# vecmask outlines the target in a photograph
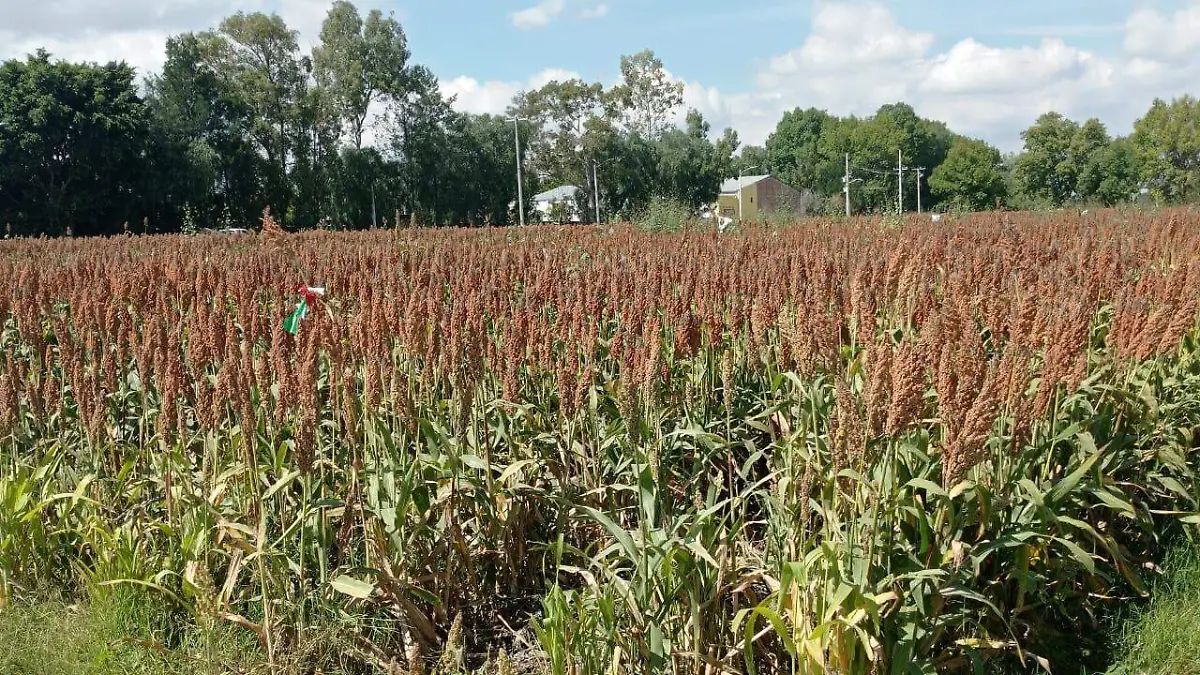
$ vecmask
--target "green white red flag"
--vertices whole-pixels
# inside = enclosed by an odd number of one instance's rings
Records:
[[[323,297],[326,290],[322,287],[311,287],[306,285],[302,285],[297,289],[301,297],[294,311],[284,320],[283,325],[284,330],[292,335],[298,334],[299,328],[302,321],[308,314],[310,306],[314,305],[318,297]]]

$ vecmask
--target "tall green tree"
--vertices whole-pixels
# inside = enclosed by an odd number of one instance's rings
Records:
[[[955,137],[942,123],[921,118],[910,105],[902,103],[882,105],[862,131],[867,135],[876,167],[891,164],[889,171],[901,161],[907,169],[904,175],[903,210],[915,210],[917,193],[913,169],[920,167],[928,172],[943,163]],[[888,181],[893,187],[900,176],[888,174]],[[921,186],[923,197],[927,186]],[[897,198],[902,193],[896,191]]]
[[[1089,118],[1077,130],[1068,148],[1067,164],[1070,168],[1070,173],[1074,175],[1076,184],[1073,191],[1076,198],[1081,201],[1087,201],[1095,198],[1091,181],[1084,181],[1084,172],[1097,153],[1108,147],[1112,140],[1104,124],[1098,118]]]
[[[901,103],[883,106],[876,115],[876,121],[893,124],[899,133],[904,165],[909,168],[905,171],[904,210],[915,210],[917,194],[914,169],[921,167],[927,175],[945,161],[951,147],[958,136],[949,130],[944,123],[919,117],[911,106]],[[936,202],[936,195],[931,194],[927,185],[920,185],[923,203],[929,205]]]
[[[737,132],[731,128],[726,128],[714,143],[708,171],[722,181],[727,178],[738,175],[736,155],[741,145]],[[765,173],[765,166],[753,170],[754,172]]]
[[[539,89],[522,94],[517,97],[511,112],[531,121],[532,136],[529,140],[530,157],[534,170],[546,181],[558,184],[573,184],[583,187],[587,182],[587,169],[591,159],[585,151],[589,141],[586,137],[591,121],[602,117],[605,112],[602,106],[604,91],[602,85],[574,78],[563,81],[553,80]]]
[[[949,208],[976,211],[992,209],[1006,197],[1006,180],[999,168],[1001,156],[997,149],[980,140],[959,137],[952,143],[945,160],[934,170],[929,179],[929,189],[941,204]]]
[[[769,167],[781,180],[795,187],[827,192],[832,186],[827,185],[820,175],[822,165],[829,164],[830,158],[822,151],[821,140],[833,119],[827,112],[813,108],[803,109],[797,108],[784,114],[773,133],[768,137],[765,147]]]
[[[124,63],[78,64],[52,60],[49,53],[42,50],[23,61],[11,60],[0,65],[0,223],[11,224],[18,233],[55,235],[68,231],[83,235],[119,232],[124,222],[140,223],[146,205],[143,194],[149,131],[148,115],[134,84],[134,70]]]
[[[216,31],[201,35],[208,67],[212,68],[228,92],[251,111],[251,123],[248,134],[267,161],[264,173],[264,192],[277,213],[285,212],[291,201],[292,192],[288,177],[289,166],[294,158],[296,121],[301,99],[305,96],[307,68],[299,53],[296,31],[290,30],[279,15],[240,12],[223,20]]]
[[[1137,151],[1142,177],[1153,193],[1161,199],[1176,202],[1200,198],[1200,101],[1188,94],[1168,102],[1157,98],[1146,114],[1135,123],[1132,141]]]
[[[732,168],[733,172],[749,173],[758,172],[765,174],[773,173],[774,169],[765,146],[748,145],[742,147],[734,161]]]
[[[657,139],[666,128],[671,113],[683,104],[683,84],[672,80],[667,73],[663,63],[651,50],[647,49],[633,55],[622,56],[620,66],[622,81],[608,92],[607,101],[615,116],[622,120],[628,130],[649,139]]]
[[[1137,149],[1129,138],[1123,137],[1117,139],[1093,152],[1081,171],[1079,179],[1079,191],[1089,199],[1097,201],[1106,206],[1113,206],[1131,200],[1140,189],[1140,169]]]
[[[394,213],[400,206],[399,192],[395,189],[395,178],[399,167],[388,161],[378,149],[371,147],[362,148],[342,147],[336,162],[336,171],[331,178],[333,207],[330,215],[322,215],[332,224],[361,229],[382,225],[383,219],[394,220]]]
[[[339,215],[335,191],[338,181],[340,143],[338,126],[335,116],[330,113],[333,107],[329,90],[319,86],[303,86],[297,93],[294,112],[290,126],[291,161],[287,172],[293,198],[286,214],[288,223],[301,227],[310,227],[322,220],[338,219]]]
[[[155,196],[160,202],[159,216],[174,225],[186,220],[199,227],[240,224],[252,221],[267,203],[256,178],[263,163],[248,136],[252,120],[249,108],[222,85],[215,72],[205,64],[201,39],[190,33],[168,38],[166,46],[166,60],[162,71],[146,80],[146,100],[155,149],[152,174]]]
[[[953,140],[953,136],[942,123],[921,118],[910,105],[903,103],[894,103],[881,106],[872,119],[873,123],[894,139],[898,150],[902,152],[905,165],[928,166],[940,164],[945,157]]]
[[[650,203],[659,185],[659,168],[660,146],[636,134],[613,134],[604,138],[597,150],[599,164],[601,201],[610,217],[631,219],[642,213]]]
[[[910,169],[923,168],[927,174],[943,162],[956,136],[942,123],[920,117],[911,106],[903,103],[884,104],[870,117],[836,117],[816,108],[798,109],[785,113],[766,143],[767,164],[773,174],[796,187],[810,190],[829,201],[837,197],[839,212],[847,154],[857,181],[852,194],[853,207],[859,211],[895,210],[898,206],[897,165],[902,155],[904,165]],[[905,174],[904,208],[911,211],[916,205],[916,183],[911,170]],[[921,188],[924,203],[929,204],[936,199],[923,184]]]
[[[502,116],[482,115],[463,115],[460,122],[464,141],[460,146],[463,156],[460,161],[465,173],[460,179],[461,188],[458,193],[467,222],[473,224],[504,224],[508,219],[509,204],[516,201],[516,164],[512,127]]]
[[[876,212],[895,211],[897,207],[895,170],[900,139],[888,125],[876,124],[872,118],[851,117],[833,118],[824,128],[819,145],[820,156],[826,158],[816,166],[817,193],[827,197],[837,194],[842,190],[846,154],[850,155],[852,170],[858,181],[851,193],[853,209],[857,212]]]
[[[313,51],[314,74],[317,81],[329,94],[332,111],[344,128],[355,148],[361,149],[372,104],[389,98],[403,95],[407,85],[407,70],[410,54],[405,33],[394,17],[386,17],[378,10],[371,10],[364,21],[353,4],[345,0],[337,0],[329,10],[320,34],[321,42]]]
[[[1014,183],[1019,194],[1027,200],[1061,206],[1076,195],[1079,167],[1072,162],[1071,146],[1081,128],[1076,123],[1056,112],[1050,112],[1039,117],[1036,122],[1021,134],[1025,151],[1018,157],[1014,170]]]
[[[423,224],[438,225],[447,222],[450,202],[457,187],[453,186],[450,162],[444,161],[456,155],[445,150],[453,138],[451,124],[457,119],[450,103],[441,93],[436,76],[427,68],[418,65],[410,72],[410,87],[406,95],[391,102],[388,109],[386,140],[390,156],[397,164],[396,186],[400,196],[402,212],[413,215]]]
[[[687,113],[687,129],[673,129],[664,134],[659,144],[659,195],[675,199],[694,207],[712,203],[716,199],[725,171],[723,167],[731,164],[731,157],[727,160],[717,157],[717,150],[708,138],[711,127],[699,112],[693,109]],[[731,156],[733,151],[726,148]]]
[[[1091,160],[1094,154],[1110,144],[1112,140],[1108,133],[1106,126],[1097,118],[1089,118],[1078,128],[1068,147],[1067,160],[1076,173]]]

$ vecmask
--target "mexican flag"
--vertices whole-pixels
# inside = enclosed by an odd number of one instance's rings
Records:
[[[308,314],[311,305],[315,303],[318,297],[323,297],[326,290],[322,287],[316,287],[302,286],[297,289],[301,296],[301,300],[297,304],[295,310],[284,320],[283,325],[284,330],[292,335],[298,334],[300,323]]]

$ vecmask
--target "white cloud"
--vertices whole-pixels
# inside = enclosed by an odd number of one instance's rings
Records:
[[[1153,9],[1144,9],[1136,11],[1130,16],[1126,24],[1125,47],[1133,55],[1172,59],[1178,59],[1194,54],[1200,46],[1200,2],[1192,2],[1190,5],[1168,15]]]
[[[99,62],[126,61],[143,76],[160,69],[165,57],[165,42],[169,35],[190,30],[201,30],[212,27],[224,16],[235,11],[235,0],[43,0],[33,3],[20,0],[0,0],[0,59],[22,58],[43,47],[56,59]]]
[[[11,58],[21,59],[41,48],[47,49],[53,60],[104,63],[123,60],[136,69],[135,81],[140,82],[142,78],[161,69],[165,59],[165,42],[169,34],[163,31],[143,30],[141,31],[109,33],[90,33],[75,36],[69,39],[55,37],[27,38],[13,38],[0,31],[0,60]]]
[[[1059,37],[1048,37],[1033,46],[994,47],[968,37],[940,52],[933,49],[936,36],[902,26],[886,6],[877,2],[821,3],[814,14],[811,31],[798,47],[761,63],[753,90],[729,95],[695,84],[689,86],[707,94],[696,99],[717,115],[725,114],[746,143],[762,143],[784,111],[796,106],[824,108],[835,114],[868,115],[885,103],[904,101],[912,104],[919,114],[946,122],[955,131],[983,137],[1009,151],[1019,148],[1019,133],[1042,113],[1052,109],[1076,118],[1099,116],[1116,133],[1126,133],[1155,96],[1169,97],[1181,94],[1200,61],[1200,2],[1171,14],[1136,11],[1124,26],[1126,52],[1108,57],[1070,45]]]
[[[969,38],[955,45],[947,52],[936,57],[929,62],[924,87],[926,91],[950,94],[994,93],[1009,93],[1059,82],[1081,79],[1104,69],[1107,65],[1091,54],[1068,46],[1059,39],[1046,39],[1037,47],[1024,47],[1009,49],[988,47]]]
[[[561,14],[565,5],[564,0],[543,0],[536,5],[512,14],[512,23],[519,29],[532,29],[545,27]]]
[[[125,61],[136,68],[141,77],[160,70],[165,59],[165,43],[169,36],[185,32],[215,29],[222,19],[238,11],[278,12],[291,28],[300,32],[299,43],[305,53],[318,41],[320,28],[332,0],[43,0],[33,3],[22,0],[0,0],[0,59],[21,58],[43,47],[56,59],[100,62]]]
[[[906,97],[914,68],[920,64],[934,42],[933,34],[911,31],[898,24],[886,7],[873,3],[825,3],[820,6],[813,18],[812,31],[799,47],[768,60],[757,75],[758,93],[780,105],[817,105],[842,114],[867,114],[883,103],[900,101]],[[758,143],[766,139],[761,133],[742,132],[743,140]]]
[[[133,33],[151,28],[168,30],[185,29],[198,23],[202,24],[234,11],[235,2],[228,0],[45,0],[33,3],[21,0],[0,0],[0,16],[5,17],[0,32],[22,35],[32,38],[45,35],[66,38],[89,34]]]
[[[602,2],[594,6],[581,11],[580,18],[586,20],[592,20],[602,18],[608,14],[610,10],[610,6],[606,3]]]
[[[683,105],[674,112],[671,122],[680,126],[684,124],[688,110],[696,109],[710,125],[710,137],[718,138],[726,128],[734,128],[745,145],[745,138],[764,138],[773,130],[779,119],[779,113],[772,94],[759,92],[726,94],[716,87],[708,87],[697,81],[686,81],[667,72],[669,79],[683,84]]]
[[[1043,26],[1037,25],[1012,28],[1004,30],[1003,34],[1014,36],[1053,37],[1061,38],[1072,37],[1101,36],[1121,33],[1124,29],[1124,24],[1076,24]]]
[[[498,114],[504,111],[520,88],[520,84],[501,81],[480,82],[472,77],[461,76],[440,82],[442,93],[448,97],[455,96],[454,107],[462,112]]]
[[[470,77],[460,76],[440,83],[443,95],[456,97],[454,108],[460,111],[478,114],[500,114],[506,110],[518,92],[537,89],[554,80],[562,81],[579,77],[578,73],[555,68],[548,68],[536,74],[523,83],[497,80],[482,82]]]
[[[813,18],[813,32],[800,47],[770,60],[761,81],[769,84],[775,78],[786,78],[799,72],[817,73],[842,72],[855,66],[894,62],[906,62],[922,57],[932,44],[934,38],[932,34],[911,32],[897,24],[890,12],[884,6],[871,3],[823,4]]]
[[[318,45],[320,41],[320,31],[325,18],[334,0],[277,0],[279,7],[278,12],[290,28],[299,32],[298,43],[302,52],[309,53],[313,47]],[[369,6],[364,3],[357,3],[362,13],[369,11]],[[254,0],[260,2],[264,0]]]

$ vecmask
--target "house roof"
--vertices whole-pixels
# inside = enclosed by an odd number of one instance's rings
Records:
[[[735,194],[739,191],[738,178],[732,178],[723,182],[720,187],[720,194]],[[742,188],[750,186],[771,176],[767,175],[747,175],[741,177],[741,184]]]
[[[533,196],[534,202],[551,202],[558,201],[563,199],[576,197],[582,190],[580,187],[571,185],[563,185]]]

